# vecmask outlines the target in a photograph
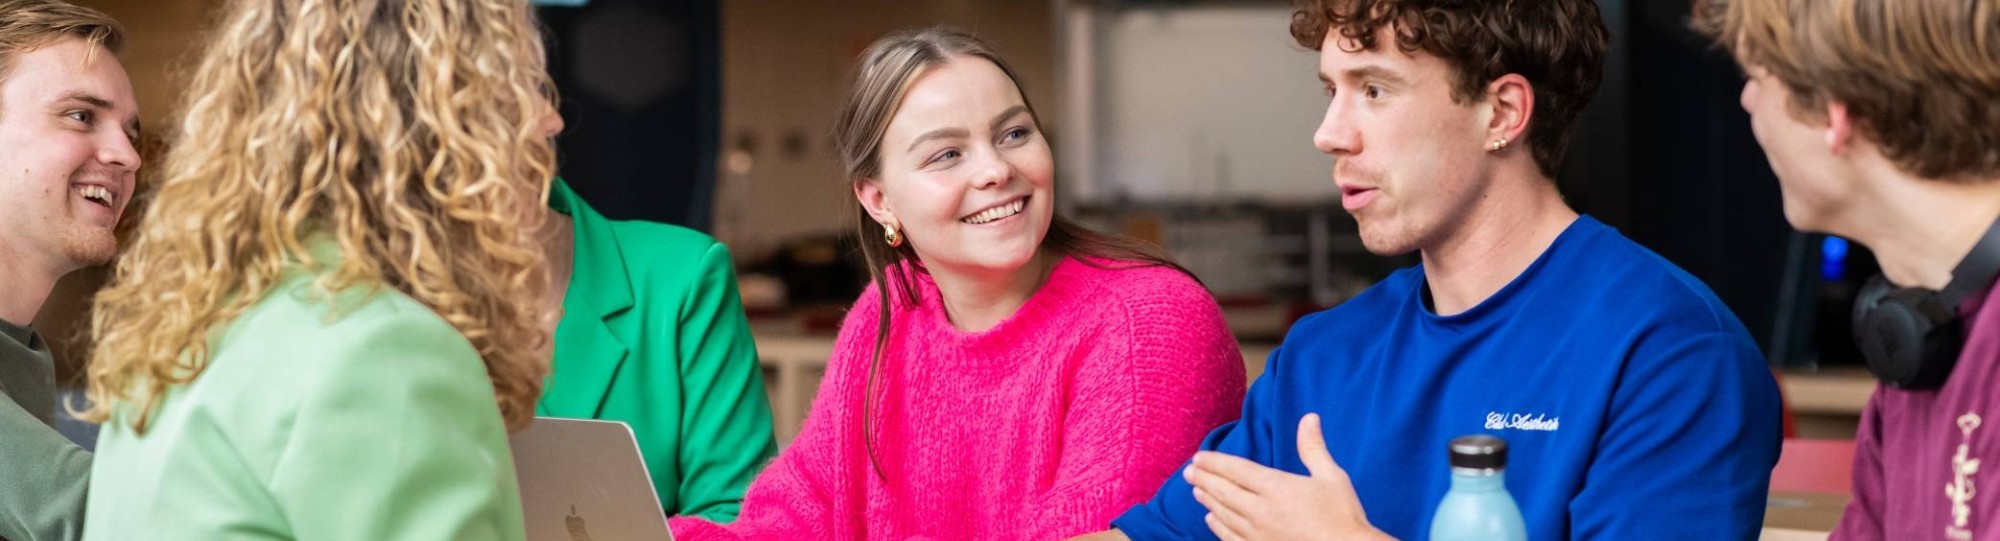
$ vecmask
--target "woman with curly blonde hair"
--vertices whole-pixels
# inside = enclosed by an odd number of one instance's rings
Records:
[[[560,126],[545,91],[550,85],[531,8],[521,0],[232,0],[198,60],[160,184],[112,283],[94,302],[89,419],[104,423],[87,512],[87,539],[313,538],[320,539],[521,539],[523,520],[506,433],[529,422],[546,370],[551,325],[533,308],[550,287],[536,232],[554,159],[549,139]]]

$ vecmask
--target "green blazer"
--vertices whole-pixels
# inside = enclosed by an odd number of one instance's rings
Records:
[[[665,512],[670,515],[697,515],[716,522],[734,521],[746,486],[775,452],[770,410],[755,349],[741,305],[731,260],[725,246],[698,232],[666,224],[610,220],[595,212],[558,178],[551,199],[551,208],[572,218],[574,225],[574,266],[564,302],[565,313],[556,330],[554,368],[538,409],[540,415],[621,421],[631,425]]]
[[[317,274],[296,268],[253,307],[211,335],[211,361],[191,383],[170,388],[142,437],[127,428],[127,411],[116,411],[101,433],[89,486],[84,535],[86,540],[187,540],[252,539],[367,540],[524,539],[522,511],[507,435],[485,365],[470,343],[440,317],[406,295],[378,287],[354,286],[331,298],[310,285]],[[316,238],[307,247],[319,258],[338,259],[330,239]]]

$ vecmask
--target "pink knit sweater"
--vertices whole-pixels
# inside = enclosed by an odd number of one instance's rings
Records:
[[[724,527],[687,516],[670,520],[677,541],[720,539],[1057,539],[1106,529],[1113,518],[1148,497],[1190,457],[1207,431],[1238,416],[1246,382],[1240,352],[1211,296],[1192,279],[1169,268],[1099,269],[1067,257],[1054,268],[1049,279],[1013,316],[988,330],[971,334],[957,330],[948,322],[934,282],[919,272],[921,306],[904,308],[897,294],[889,341],[876,382],[875,454],[880,470],[872,468],[862,429],[864,389],[879,311],[875,287],[864,292],[845,319],[824,380],[800,435],[748,488],[738,521]]]

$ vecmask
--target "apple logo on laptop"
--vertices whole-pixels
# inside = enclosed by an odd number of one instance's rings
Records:
[[[570,513],[565,522],[568,531],[573,541],[592,541],[591,538],[585,528],[585,519],[577,514],[573,504]]]

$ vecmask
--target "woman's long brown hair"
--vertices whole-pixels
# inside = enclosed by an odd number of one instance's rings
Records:
[[[980,59],[998,66],[1019,92],[1019,76],[990,46],[972,35],[957,28],[942,26],[900,31],[881,38],[866,49],[836,121],[834,135],[847,183],[866,182],[880,175],[880,146],[885,133],[911,84],[926,71],[957,61]],[[858,243],[878,295],[878,323],[865,386],[862,417],[864,440],[872,467],[886,480],[874,448],[873,406],[875,381],[888,340],[892,307],[891,287],[897,289],[905,307],[920,306],[920,291],[911,273],[922,264],[909,242],[894,248],[884,241],[885,226],[872,220],[858,202],[853,208]],[[1078,256],[1078,262],[1102,268],[1133,268],[1163,266],[1194,276],[1155,245],[1127,237],[1096,232],[1056,214],[1040,247],[1042,253],[1060,258]],[[1023,92],[1021,101],[1037,124],[1039,117]],[[1097,260],[1110,260],[1109,267]]]

